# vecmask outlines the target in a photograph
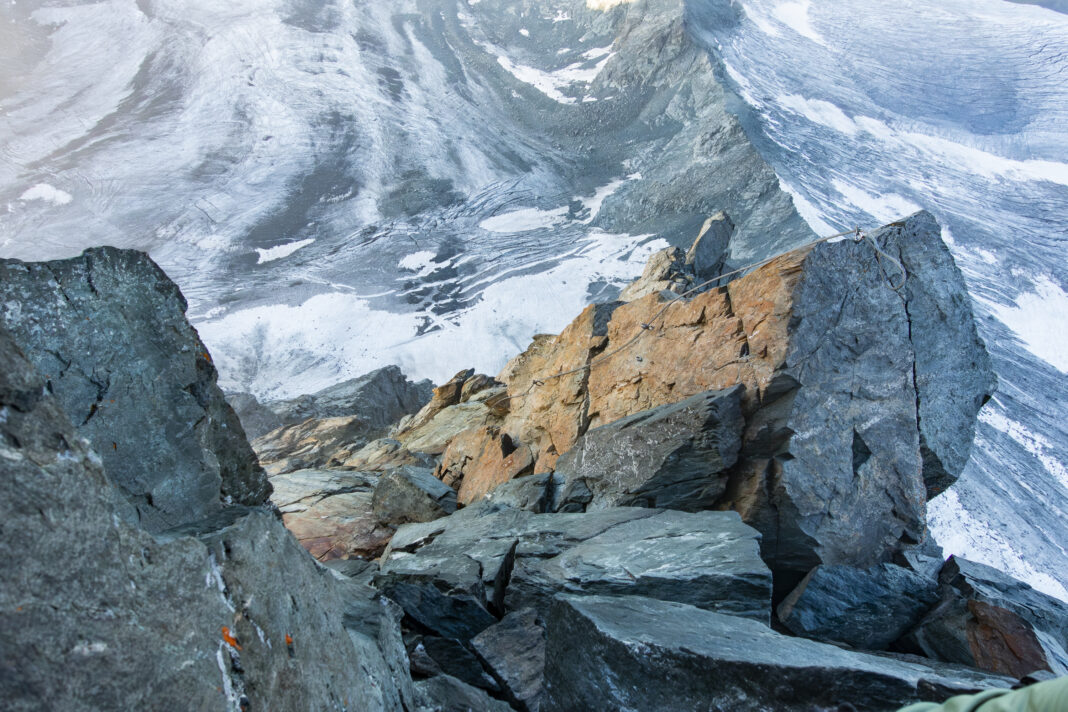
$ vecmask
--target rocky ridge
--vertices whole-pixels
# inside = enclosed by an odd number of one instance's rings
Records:
[[[180,294],[145,257],[116,250],[99,250],[59,264],[6,263],[5,305],[15,337],[0,333],[0,352],[11,365],[0,383],[5,480],[6,571],[15,572],[3,596],[5,690],[17,709],[196,704],[205,709],[566,709],[620,707],[672,710],[701,704],[741,710],[891,709],[1068,669],[1068,608],[997,571],[955,558],[945,564],[924,529],[923,504],[955,478],[966,460],[976,413],[994,385],[957,273],[932,218],[921,213],[855,241],[823,242],[787,254],[723,286],[673,291],[634,289],[634,301],[590,306],[559,336],[541,336],[495,378],[466,371],[431,392],[388,372],[337,389],[356,408],[372,407],[378,397],[408,413],[388,428],[373,414],[317,407],[329,398],[299,398],[301,422],[276,428],[254,442],[272,467],[272,502],[227,500],[224,491],[268,492],[256,460],[238,475],[229,463],[249,462],[247,440],[214,382],[211,361],[183,317]],[[110,466],[89,448],[108,442],[82,422],[85,442],[63,415],[61,404],[86,407],[77,375],[105,371],[178,448],[186,413],[158,394],[198,394],[196,462],[227,463],[226,478],[214,470],[160,470],[155,491],[212,491],[196,511],[128,515],[139,504],[123,474],[152,460]],[[86,303],[99,310],[102,322],[130,318],[108,350],[84,349]],[[697,263],[668,253],[670,270],[651,270],[642,280],[692,286],[702,282]],[[21,348],[49,367],[54,352],[79,354],[56,378],[36,370]],[[31,642],[60,629],[56,656]],[[427,403],[404,399],[421,388]]]
[[[710,278],[674,247],[652,257],[646,273],[616,303],[591,305],[560,334],[538,336],[494,378],[465,371],[437,389],[429,403],[338,469],[388,472],[412,460],[430,463],[437,478],[457,492],[458,512],[398,527],[379,559],[359,575],[400,605],[413,674],[462,680],[521,710],[616,706],[667,710],[712,701],[724,709],[825,709],[846,701],[857,709],[893,709],[913,699],[940,699],[965,690],[1004,685],[1039,669],[1064,674],[1063,605],[1002,574],[954,558],[947,564],[925,529],[925,502],[953,484],[968,458],[977,413],[996,387],[988,357],[976,332],[960,275],[931,216],[920,213],[859,238],[819,243],[783,255],[724,286],[705,286],[668,305]],[[716,685],[693,677],[694,667],[729,670]],[[767,660],[774,659],[776,684],[767,684]],[[678,629],[696,637],[679,648]]]

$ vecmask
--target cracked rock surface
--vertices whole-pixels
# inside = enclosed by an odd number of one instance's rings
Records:
[[[208,516],[229,504],[256,505],[266,502],[271,488],[246,438],[240,422],[216,385],[217,372],[203,343],[185,318],[186,302],[176,285],[143,253],[106,247],[91,249],[72,259],[41,263],[0,260],[0,322],[25,352],[65,412],[102,459],[109,478],[125,496],[124,517],[153,532]]]

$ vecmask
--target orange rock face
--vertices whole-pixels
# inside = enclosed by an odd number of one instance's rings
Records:
[[[514,443],[512,438],[495,427],[482,427],[464,431],[452,441],[443,456],[442,463],[435,474],[446,484],[457,490],[457,502],[465,505],[482,498],[499,485],[521,475],[533,472],[534,461],[530,448],[523,444]]]
[[[510,412],[498,428],[477,428],[460,434],[444,453],[440,474],[450,482],[467,481],[468,472],[480,472],[477,482],[500,484],[517,474],[515,463],[502,470],[498,432],[507,436],[516,448],[531,452],[534,472],[551,472],[560,455],[570,449],[589,428],[600,426],[641,411],[682,400],[707,390],[745,384],[745,409],[753,410],[785,356],[792,294],[808,250],[800,250],[783,257],[730,284],[666,306],[668,299],[662,292],[652,293],[626,304],[590,305],[559,336],[538,335],[528,349],[511,361],[497,377],[508,389]],[[482,496],[493,488],[471,484],[459,494],[462,504]],[[638,341],[612,355],[640,333]],[[555,378],[551,377],[578,368],[577,372]],[[652,321],[652,329],[642,329]]]

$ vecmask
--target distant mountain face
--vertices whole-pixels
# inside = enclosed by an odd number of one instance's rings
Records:
[[[225,384],[265,396],[290,396],[397,362],[409,375],[443,380],[466,365],[493,373],[535,333],[560,329],[588,301],[607,298],[639,272],[649,251],[666,243],[689,244],[707,216],[725,208],[738,226],[734,249],[740,257],[800,242],[813,236],[727,109],[728,96],[714,76],[711,60],[686,30],[682,0],[631,3],[605,0],[338,2],[279,0],[220,5],[199,0],[109,0],[85,5],[6,6],[2,11],[32,38],[14,49],[21,71],[3,87],[4,164],[0,164],[0,254],[29,259],[52,258],[103,243],[146,249],[182,287],[191,302],[191,316],[218,357]]]
[[[93,3],[31,0],[0,8],[0,256],[39,259],[71,255],[92,244],[147,249],[189,296],[191,317],[218,361],[224,385],[274,398],[309,392],[390,363],[440,382],[467,365],[492,374],[539,331],[558,331],[589,301],[608,298],[639,272],[649,252],[668,244],[687,244],[707,215],[725,208],[738,226],[731,252],[736,265],[855,223],[871,227],[924,207],[937,214],[967,279],[1003,385],[983,419],[973,463],[954,491],[933,501],[933,523],[947,549],[1004,567],[1054,594],[1068,597],[1068,444],[1066,210],[1068,202],[1067,20],[1052,0],[1033,5],[984,0],[882,4],[832,0],[364,0],[352,3],[299,0],[105,0]]]

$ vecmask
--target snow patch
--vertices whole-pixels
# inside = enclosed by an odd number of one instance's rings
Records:
[[[829,102],[816,99],[811,99],[795,94],[778,96],[777,100],[779,104],[805,117],[814,122],[851,136],[855,136],[860,130],[856,123],[837,106]]]
[[[20,200],[25,201],[29,201],[38,200],[51,203],[58,206],[69,204],[72,200],[72,196],[68,193],[49,184],[45,183],[39,183],[23,192],[20,196]]]
[[[1038,459],[1046,470],[1068,490],[1068,468],[1050,453],[1056,452],[1053,444],[1047,439],[1041,435],[1033,432],[1022,424],[1017,422],[990,408],[984,408],[979,415],[979,419],[983,422],[1006,434]]]
[[[811,0],[801,0],[794,2],[787,2],[776,6],[772,12],[775,18],[802,36],[826,47],[826,42],[820,34],[815,30],[810,21],[809,15]]]
[[[433,265],[432,261],[436,254],[434,251],[419,251],[406,256],[398,262],[398,266],[403,269],[416,271],[420,271],[427,267]]]
[[[417,337],[420,328],[425,328],[424,314],[400,314],[374,308],[368,300],[352,294],[336,292],[317,295],[298,305],[267,305],[236,311],[218,319],[197,323],[198,330],[216,358],[224,387],[250,391],[263,398],[284,398],[312,392],[390,364],[397,364],[408,376],[443,382],[462,367],[472,366],[484,373],[496,373],[513,356],[527,347],[533,334],[558,332],[588,304],[591,282],[624,285],[639,276],[650,254],[669,245],[649,235],[617,235],[594,229],[546,270],[530,275],[531,264],[517,267],[513,276],[495,276],[474,306],[436,322],[437,330]]]
[[[839,179],[832,179],[832,185],[843,197],[856,207],[866,212],[874,218],[881,224],[889,223],[912,214],[921,210],[919,206],[902,196],[892,193],[873,195],[856,186],[851,185]]]
[[[316,240],[313,238],[306,239],[269,248],[256,248],[256,252],[259,254],[258,263],[260,264],[287,257],[302,248],[313,243]]]
[[[928,503],[928,523],[932,533],[946,555],[956,555],[995,567],[1046,594],[1068,601],[1068,589],[1047,573],[1039,571],[1026,561],[1022,555],[1014,549],[1008,535],[991,527],[985,519],[978,518],[965,508],[955,490],[949,489]]]
[[[524,232],[539,229],[550,228],[565,221],[568,210],[567,206],[551,210],[542,210],[535,208],[525,208],[494,216],[483,220],[479,226],[485,230],[497,233],[507,233]]]
[[[1034,281],[1035,291],[1023,293],[1016,297],[1014,305],[1008,306],[987,300],[983,300],[997,318],[1012,330],[1027,350],[1063,373],[1068,374],[1068,294],[1046,276],[1040,276]]]
[[[587,8],[593,10],[606,11],[619,5],[633,3],[635,0],[587,0],[586,4]]]

